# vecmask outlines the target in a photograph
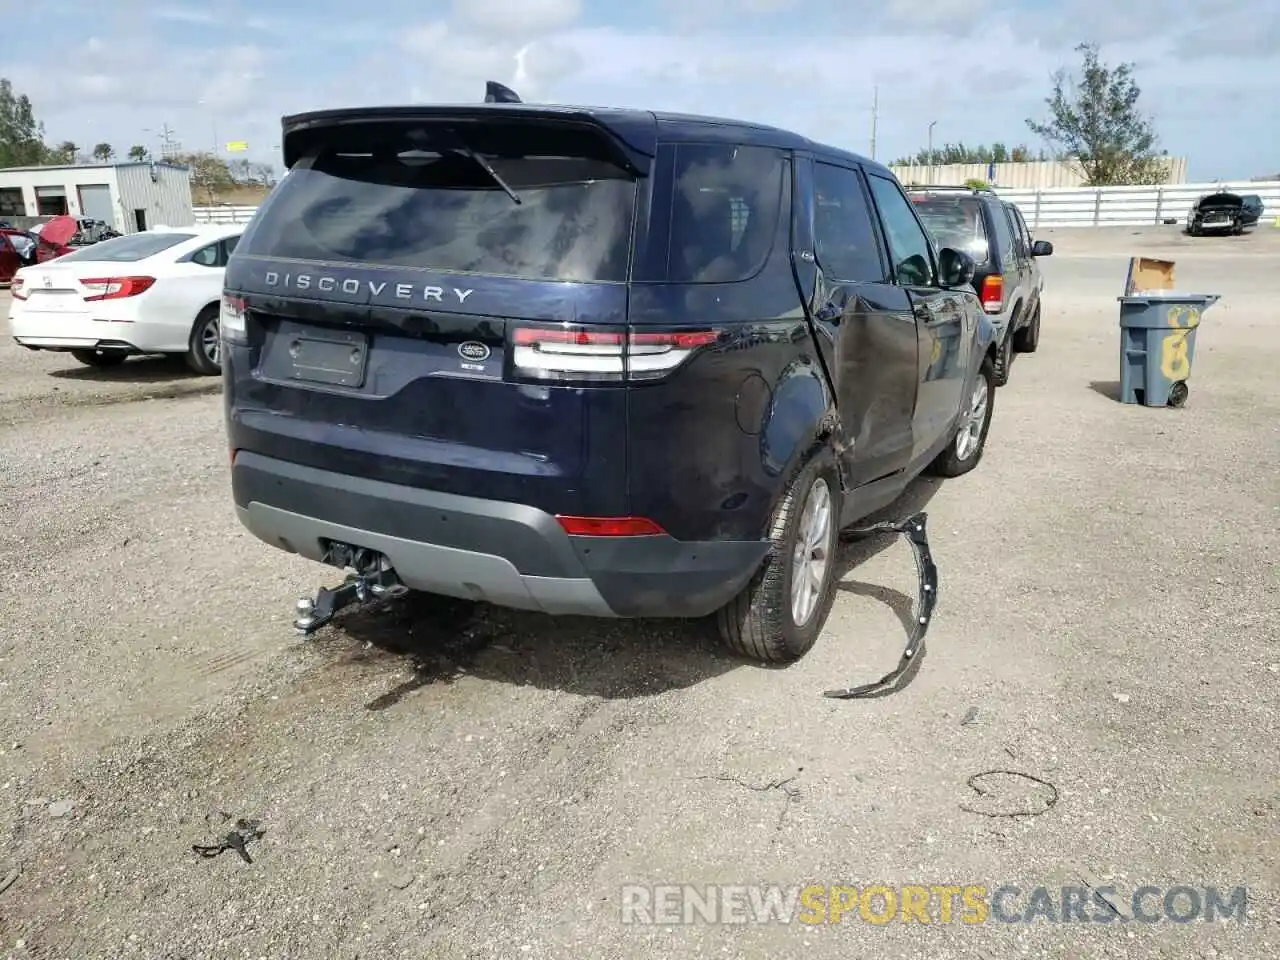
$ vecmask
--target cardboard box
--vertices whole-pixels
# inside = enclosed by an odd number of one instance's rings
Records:
[[[1132,296],[1161,291],[1174,290],[1175,263],[1171,261],[1134,257],[1130,260],[1124,296]]]

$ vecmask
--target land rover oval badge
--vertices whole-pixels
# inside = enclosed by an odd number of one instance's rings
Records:
[[[491,351],[489,347],[483,343],[476,341],[467,341],[458,345],[457,350],[460,356],[467,361],[480,362],[487,360],[490,356]]]

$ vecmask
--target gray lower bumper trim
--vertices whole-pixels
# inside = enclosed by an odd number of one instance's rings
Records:
[[[267,544],[318,562],[324,562],[323,538],[378,551],[387,557],[402,582],[411,589],[557,615],[615,616],[589,578],[560,578],[525,576],[505,558],[360,530],[301,515],[253,501],[246,507],[236,507],[242,525]]]

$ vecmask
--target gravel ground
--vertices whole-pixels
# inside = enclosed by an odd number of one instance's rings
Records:
[[[291,634],[292,601],[327,579],[326,571],[262,546],[237,525],[231,506],[217,382],[188,377],[177,363],[138,360],[106,373],[0,342],[0,611],[0,956],[56,958],[840,956],[878,959],[1280,956],[1280,796],[1276,528],[1280,515],[1280,336],[1274,272],[1280,232],[1190,243],[1169,229],[1054,232],[1040,352],[1019,359],[1000,393],[984,464],[959,481],[915,483],[905,498],[928,509],[943,589],[927,656],[911,684],[882,699],[835,703],[820,691],[874,679],[896,662],[915,577],[907,546],[889,541],[855,548],[825,635],[801,664],[773,671],[731,660],[692,625],[559,620],[467,606],[402,603],[353,614],[308,642]],[[619,916],[622,884],[789,884],[1114,885],[1124,901],[1138,886],[1249,887],[1248,922],[948,923],[730,924],[624,925]],[[1131,252],[1175,258],[1182,288],[1223,294],[1201,327],[1190,401],[1182,410],[1150,410],[1116,404],[1116,300]],[[1018,798],[1011,783],[982,798],[966,780],[991,768],[1030,774],[1053,785],[1058,802],[1040,815],[992,817]],[[241,817],[261,821],[252,861],[194,855]],[[1050,788],[1032,784],[1026,802],[1043,811]]]

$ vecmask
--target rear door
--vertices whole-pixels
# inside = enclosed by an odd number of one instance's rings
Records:
[[[227,269],[226,292],[244,309],[250,351],[226,351],[234,443],[291,462],[424,488],[524,503],[567,515],[626,515],[626,394],[622,380],[633,228],[644,201],[635,167],[629,167],[610,128],[573,114],[561,118],[490,107],[469,115],[426,109],[410,118],[379,118],[308,129],[285,145],[297,161],[244,232]]]
[[[907,290],[888,281],[887,265],[873,223],[873,216],[861,173],[857,168],[815,160],[812,165],[813,199],[813,232],[818,269],[811,309],[834,384],[849,451],[847,467],[856,485],[869,483],[905,469],[911,461],[919,350],[916,309]]]
[[[1023,312],[1023,318],[1029,317],[1038,302],[1043,284],[1043,277],[1038,262],[1031,255],[1031,249],[1034,241],[1019,208],[1010,202],[1007,206],[1013,224],[1020,249],[1024,256],[1024,268],[1028,293],[1027,299]]]
[[[21,258],[6,234],[0,232],[0,282],[9,282],[22,264]]]
[[[919,387],[913,428],[913,459],[924,455],[949,429],[960,406],[965,376],[970,364],[968,340],[964,326],[965,311],[960,295],[938,287],[934,246],[913,207],[897,182],[869,171],[867,178],[883,230],[889,255],[892,282],[907,293],[914,311],[919,342],[918,379]]]

